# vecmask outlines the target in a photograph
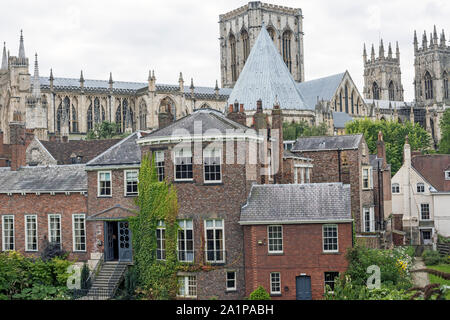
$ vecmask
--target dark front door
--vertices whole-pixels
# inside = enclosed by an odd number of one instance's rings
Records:
[[[299,300],[310,300],[312,299],[311,286],[311,280],[310,276],[299,276],[297,277],[296,278],[296,299]]]
[[[129,225],[128,221],[119,221],[118,224],[118,231],[119,235],[118,239],[119,255],[119,261],[132,261],[132,256],[131,235],[131,230],[129,229]]]
[[[118,260],[119,258],[119,248],[117,239],[118,237],[118,226],[116,221],[111,221],[113,222],[107,221],[109,222],[105,222],[105,260],[107,261],[111,261]]]

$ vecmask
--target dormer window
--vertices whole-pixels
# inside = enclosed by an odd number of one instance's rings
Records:
[[[417,193],[424,193],[424,189],[425,189],[424,183],[417,183]]]

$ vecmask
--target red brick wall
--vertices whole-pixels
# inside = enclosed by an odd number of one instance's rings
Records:
[[[351,223],[343,223],[338,225],[338,253],[323,253],[322,246],[322,224],[283,225],[283,255],[268,255],[267,225],[244,226],[244,248],[246,272],[246,297],[261,284],[270,294],[270,272],[280,272],[281,280],[281,296],[272,297],[272,299],[296,299],[296,275],[305,274],[311,277],[312,299],[323,299],[324,287],[324,272],[335,272],[344,273],[348,265],[345,255],[347,249],[352,247],[352,228]],[[259,246],[258,240],[262,240],[264,244]]]
[[[33,194],[20,195],[16,194],[9,196],[5,194],[0,194],[0,215],[14,215],[15,243],[15,250],[21,252],[28,256],[39,256],[41,251],[44,247],[45,242],[48,237],[48,214],[61,214],[61,226],[62,246],[63,250],[70,252],[69,258],[81,261],[88,259],[88,252],[73,252],[72,218],[72,214],[87,214],[87,200],[86,196],[78,193],[73,193],[69,195],[61,194],[52,195],[48,194],[37,195]],[[37,230],[38,234],[38,252],[25,252],[25,215],[37,215],[37,220],[38,226]],[[0,236],[0,248],[2,248],[1,243],[4,240]],[[2,220],[0,218],[0,225]]]

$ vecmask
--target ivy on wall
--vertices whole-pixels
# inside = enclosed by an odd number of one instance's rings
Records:
[[[176,246],[177,248],[177,231],[178,227],[177,220],[178,208],[176,188],[165,181],[161,182],[158,181],[156,167],[154,158],[150,159],[148,155],[144,155],[142,160],[139,175],[138,191],[139,195],[136,199],[136,203],[140,207],[138,214],[130,219],[130,225],[133,235],[134,258],[137,274],[138,287],[140,292],[150,299],[175,299],[177,291],[177,270],[178,264]],[[159,219],[165,221],[165,240],[166,260],[157,260],[156,250],[157,252],[156,231]]]

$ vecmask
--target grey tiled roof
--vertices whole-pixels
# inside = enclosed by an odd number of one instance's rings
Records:
[[[88,167],[93,166],[104,166],[127,165],[136,165],[140,164],[141,160],[141,151],[139,147],[136,142],[141,136],[141,134],[139,131],[130,135],[111,147],[107,150],[95,158],[90,161],[86,164]]]
[[[113,84],[113,92],[129,94],[133,94],[140,90],[147,89],[149,84],[146,82],[136,82],[114,81]],[[81,90],[79,79],[73,78],[54,78],[53,84],[56,89],[63,90]],[[109,92],[109,80],[90,80],[86,79],[84,83],[84,90],[88,92]],[[216,96],[214,87],[194,87],[194,97],[198,99],[214,99]],[[156,92],[179,92],[179,85],[165,84],[156,84]],[[219,88],[218,96],[219,100],[226,100],[231,92],[231,89],[227,88]],[[50,88],[50,82],[48,77],[39,77],[41,88],[48,89]],[[184,87],[184,93],[189,96],[191,95],[191,91],[189,87]]]
[[[87,176],[85,170],[85,165],[63,165],[61,166],[50,166],[22,167],[16,171],[6,170],[1,170],[0,179],[0,193],[29,192],[47,192],[54,191],[59,192],[74,191],[78,191],[82,192],[87,191]]]
[[[242,71],[232,91],[228,100],[228,104],[232,104],[237,100],[240,104],[244,104],[245,110],[255,110],[257,100],[262,99],[262,104],[264,109],[272,109],[274,103],[277,99],[282,109],[314,110],[314,107],[312,108],[306,104],[292,76],[269,35],[265,27],[263,26],[253,46]]]
[[[345,72],[304,82],[297,83],[297,87],[300,91],[308,107],[314,109],[318,100],[330,101],[333,97],[345,74]]]
[[[201,132],[203,134],[208,130],[213,129],[223,134],[225,134],[227,130],[234,129],[241,129],[245,131],[249,128],[225,117],[224,114],[216,110],[206,108],[196,110],[191,114],[186,116],[163,128],[152,132],[141,139],[141,140],[150,139],[158,137],[169,137],[174,134],[185,133],[191,135],[197,134]],[[194,130],[194,125],[201,125],[201,131]]]
[[[345,128],[345,124],[348,122],[353,120],[353,118],[351,116],[344,112],[333,112],[333,123],[335,128]]]
[[[393,109],[397,109],[407,107],[411,107],[412,103],[412,102],[397,101],[383,100],[379,100],[369,99],[363,98],[364,102],[368,105],[374,104],[376,108],[377,106],[381,109],[388,109],[392,108]]]
[[[363,136],[362,134],[358,134],[354,135],[348,135],[328,136],[306,137],[302,137],[298,138],[291,151],[295,152],[308,151],[334,150],[357,149],[360,143]]]
[[[351,219],[350,198],[350,185],[344,185],[341,183],[322,183],[318,184],[289,184],[281,185],[277,184],[267,185],[253,185],[250,192],[247,202],[241,209],[240,223],[249,223],[253,222],[270,223],[286,223],[316,221],[334,221],[347,220]]]
[[[283,158],[292,158],[299,159],[307,161],[312,161],[312,159],[310,158],[301,157],[301,156],[295,154],[288,150],[284,149],[283,152]]]

